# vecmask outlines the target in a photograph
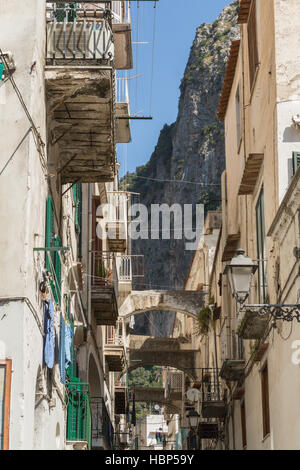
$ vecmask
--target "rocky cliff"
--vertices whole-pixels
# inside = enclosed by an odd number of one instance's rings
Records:
[[[140,202],[149,207],[153,204],[189,204],[204,203],[206,211],[220,206],[220,178],[225,166],[224,137],[223,125],[218,122],[216,113],[231,42],[238,37],[239,29],[236,25],[238,1],[234,1],[224,9],[216,21],[210,24],[202,24],[197,30],[180,88],[181,92],[176,123],[165,125],[160,134],[157,145],[149,161],[143,167],[137,167],[136,172],[127,174],[121,182],[124,189],[140,193]],[[134,288],[143,289],[179,289],[184,287],[193,255],[193,251],[185,251],[185,240],[169,240],[138,240],[133,243],[133,252],[145,255],[145,278],[141,280],[136,279]],[[171,330],[174,316],[168,312],[152,312],[136,317],[135,331],[140,334],[150,333],[156,336],[167,336]],[[154,180],[167,180],[163,182]]]

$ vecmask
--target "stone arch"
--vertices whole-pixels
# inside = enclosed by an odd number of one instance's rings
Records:
[[[205,297],[205,293],[198,291],[158,291],[150,290],[148,291],[132,291],[127,297],[119,309],[119,316],[124,319],[128,318],[133,315],[155,310],[160,311],[174,311],[179,312],[193,318],[195,318],[204,305]]]
[[[157,366],[160,367],[167,366],[176,368],[179,371],[183,372],[193,381],[197,380],[197,377],[195,373],[192,372],[194,371],[188,368],[179,368],[178,365],[175,365],[175,361],[173,364],[158,364],[157,361],[149,361],[151,362],[146,361],[142,361],[134,364],[130,364],[127,371],[131,371],[141,367]],[[124,371],[122,375],[126,374],[125,373]]]

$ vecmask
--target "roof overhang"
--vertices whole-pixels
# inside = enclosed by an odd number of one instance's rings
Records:
[[[240,45],[240,39],[232,42],[231,46],[230,53],[226,69],[225,77],[221,94],[217,116],[220,121],[224,121],[227,110],[229,100],[234,79],[238,57]]]
[[[238,16],[237,24],[243,24],[248,22],[248,19],[252,0],[240,0]]]
[[[246,161],[244,171],[238,193],[240,195],[247,195],[252,194],[256,185],[257,179],[263,162],[264,154],[250,154]]]

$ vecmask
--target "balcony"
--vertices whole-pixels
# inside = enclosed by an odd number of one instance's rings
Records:
[[[226,359],[223,363],[220,373],[220,377],[223,379],[227,381],[240,382],[244,376],[245,362],[244,360],[243,360]]]
[[[114,43],[109,10],[102,8],[80,8],[72,3],[49,3],[47,5],[47,32],[45,77],[46,85],[48,127],[49,135],[49,164],[61,177],[62,184],[78,182],[80,183],[112,181],[115,174],[116,144],[115,119],[115,83],[114,60]]]
[[[97,325],[115,325],[118,317],[117,294],[117,282],[115,262],[114,255],[109,252],[92,251],[91,254],[92,273],[91,284],[91,302],[95,321]]]
[[[228,318],[226,318],[223,330],[222,328],[220,339],[221,339],[221,352],[222,366],[220,372],[220,376],[223,380],[228,381],[237,382],[241,382],[244,376],[245,362],[243,357],[244,353],[242,340],[237,336],[234,326]]]
[[[200,440],[201,439],[218,439],[220,432],[219,434],[218,424],[216,423],[201,422],[198,426],[197,434]]]
[[[128,201],[127,193],[123,192],[114,191],[107,193],[108,199],[108,206],[107,221],[105,227],[106,234],[109,251],[113,253],[125,253],[127,246],[127,218],[128,220],[127,199]]]
[[[73,377],[71,382],[67,383],[66,387],[67,407],[67,434],[66,439],[69,447],[71,443],[73,448],[81,449],[86,447],[91,448],[91,412],[89,392],[89,385],[80,381],[81,380]]]
[[[126,414],[126,391],[125,386],[115,386],[115,415],[122,415]]]
[[[266,331],[267,326],[269,322],[268,308],[263,315],[261,311],[261,306],[249,306],[245,305],[242,311],[240,311],[239,319],[238,334],[240,338],[247,339],[253,339],[258,340],[263,338]]]
[[[165,393],[165,398],[168,400],[177,401],[181,401],[182,399],[183,383],[183,374],[180,372],[169,372],[167,376],[166,382]]]
[[[224,400],[221,399],[221,392],[222,394],[221,384],[219,378],[219,370],[211,368],[203,368],[202,371],[201,389],[202,411],[202,418],[217,418],[224,419],[226,412],[226,408]]]
[[[123,372],[125,368],[125,354],[123,342],[121,337],[117,332],[115,328],[111,326],[107,326],[106,329],[105,342],[104,349],[104,353],[106,364],[107,362],[109,372]]]
[[[117,78],[117,93],[116,108],[117,118],[116,137],[117,143],[128,143],[131,141],[130,122],[130,109],[129,102],[128,83],[128,79],[124,78]]]
[[[132,37],[131,29],[130,6],[130,1],[119,2],[113,1],[112,4],[112,29],[114,34],[115,50],[115,65],[117,70],[125,70],[133,68]]]
[[[91,404],[92,426],[92,449],[97,450],[95,449],[114,450],[114,429],[112,424],[104,401],[102,397],[91,397]]]

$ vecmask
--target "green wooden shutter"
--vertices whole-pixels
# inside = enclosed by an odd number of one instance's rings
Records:
[[[4,68],[3,63],[0,63],[0,83],[2,80],[3,72]]]
[[[54,253],[54,261],[55,277],[55,281],[54,292],[53,292],[56,302],[60,304],[61,302],[61,267],[60,254],[57,250]],[[56,236],[54,240],[54,246],[57,247],[61,247],[61,240],[59,236]]]
[[[293,174],[295,174],[300,164],[300,152],[293,152]]]
[[[78,253],[79,259],[81,256],[81,252],[82,230],[82,185],[80,184],[75,184],[72,189],[73,189],[73,198],[75,206],[75,213],[74,217],[75,229],[77,233],[78,237]]]
[[[53,201],[51,196],[48,196],[46,204],[46,220],[45,241],[45,247],[48,248],[53,246],[55,234],[54,231],[54,212]],[[46,268],[49,272],[51,269],[51,264],[49,258],[50,255],[52,258],[52,262],[54,261],[53,259],[53,255],[48,252],[47,254],[47,251],[45,255],[46,259]]]
[[[52,274],[53,282],[51,282],[51,287],[54,298],[56,302],[60,304],[61,297],[60,293],[61,285],[61,266],[60,257],[58,251],[51,251],[53,252],[46,251],[45,256],[45,261],[46,269]],[[55,236],[54,219],[54,206],[52,197],[48,196],[46,204],[46,217],[45,244],[45,248],[58,247],[62,246],[60,237]]]

